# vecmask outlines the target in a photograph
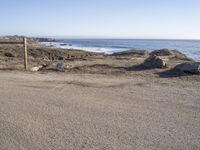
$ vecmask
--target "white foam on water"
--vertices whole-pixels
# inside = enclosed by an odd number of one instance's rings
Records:
[[[80,50],[92,52],[103,53],[110,54],[114,53],[116,49],[108,48],[91,47],[84,47],[73,45],[68,45],[64,43],[54,42],[42,42],[43,45],[48,47],[55,48],[69,49]]]

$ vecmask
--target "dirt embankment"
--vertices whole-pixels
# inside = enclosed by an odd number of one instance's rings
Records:
[[[37,43],[31,43],[33,44],[28,44],[28,58],[29,68],[39,65],[44,64],[50,65],[61,60],[65,62],[70,61],[80,60],[84,60],[91,56],[97,56],[98,54],[90,52],[87,52],[79,50],[68,50],[53,48],[48,48],[41,45]],[[19,45],[1,45],[0,43],[0,69],[6,69],[19,70],[23,70],[23,59],[24,55],[23,46]]]

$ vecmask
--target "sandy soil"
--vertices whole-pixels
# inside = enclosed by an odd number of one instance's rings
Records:
[[[4,150],[33,149],[41,150],[82,149],[110,149],[123,150],[130,149],[151,150],[164,149],[175,150],[181,149],[188,150],[200,150],[200,80],[190,79],[186,77],[180,78],[161,78],[149,76],[134,75],[130,76],[115,76],[109,75],[61,73],[36,73],[9,71],[0,71],[0,149]]]

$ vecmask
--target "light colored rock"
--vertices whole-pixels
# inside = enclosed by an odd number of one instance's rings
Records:
[[[187,62],[185,63],[183,63],[176,66],[175,69],[176,71],[180,71],[188,73],[196,74],[200,74],[200,62],[190,62],[192,63]]]
[[[33,67],[30,69],[32,72],[36,72],[40,70],[43,66],[39,65],[41,66]]]
[[[70,65],[66,65],[66,69],[70,69],[74,68],[74,66],[69,64]]]

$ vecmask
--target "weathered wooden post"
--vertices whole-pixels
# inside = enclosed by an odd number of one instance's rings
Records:
[[[28,60],[27,49],[27,40],[25,36],[23,39],[23,42],[19,41],[21,42],[17,41],[0,41],[0,44],[23,44],[24,50],[24,66],[25,70],[28,70],[28,62],[27,58]]]
[[[27,58],[28,60],[27,55],[27,40],[25,36],[23,40],[24,44],[24,67],[26,71],[28,67],[27,64],[28,66],[28,62]]]

